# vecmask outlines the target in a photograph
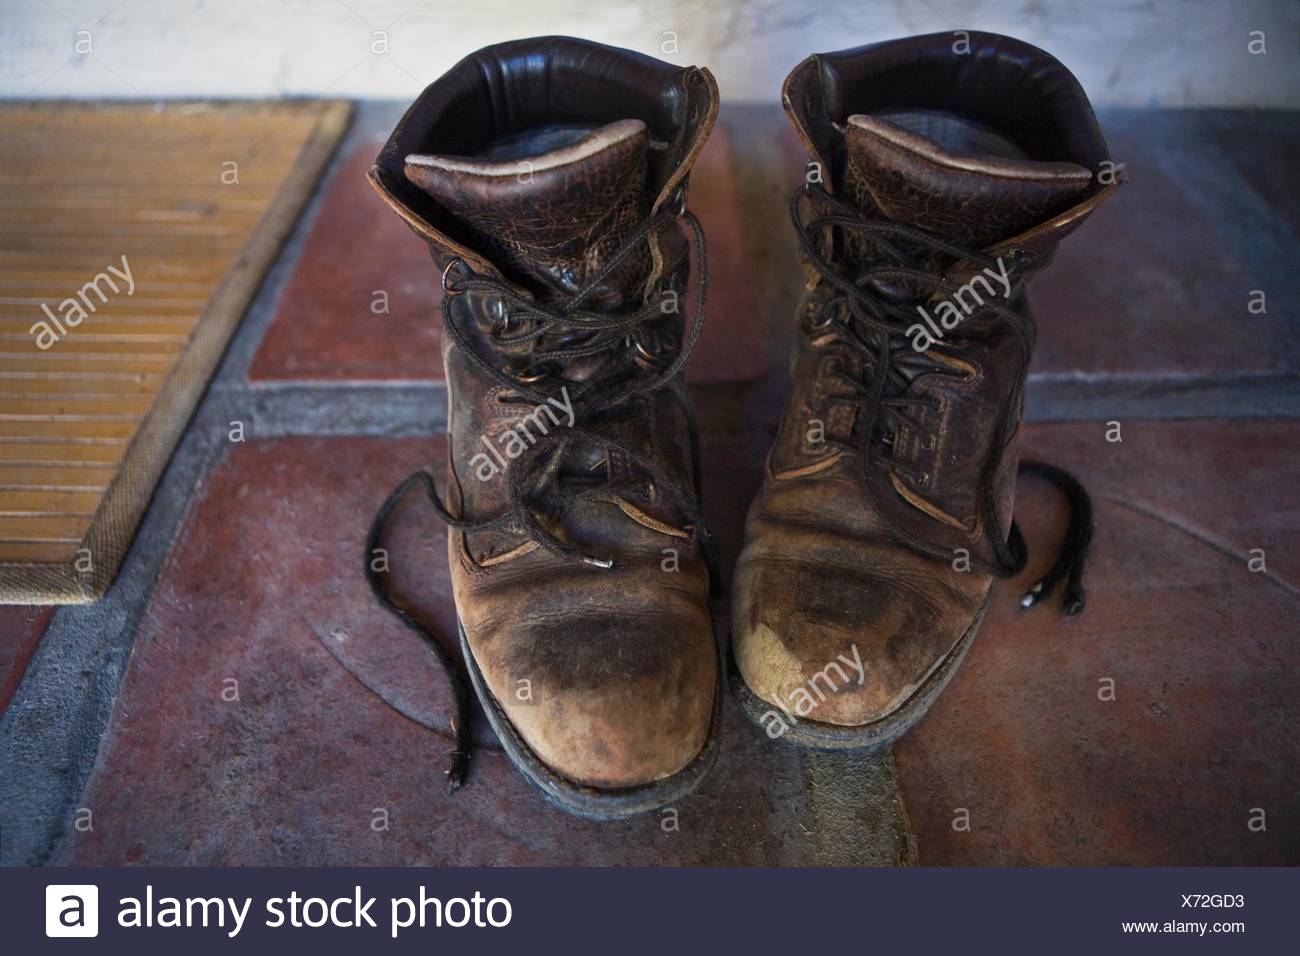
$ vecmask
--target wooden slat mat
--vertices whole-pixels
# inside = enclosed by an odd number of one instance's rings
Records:
[[[339,102],[219,104],[4,104],[0,115],[0,603],[85,603],[103,594],[115,575],[166,462],[231,336],[348,124],[350,106]]]

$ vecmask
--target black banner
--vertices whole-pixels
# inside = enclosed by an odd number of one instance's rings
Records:
[[[569,950],[576,952],[657,953],[752,945],[768,952],[795,953],[851,944],[858,952],[897,946],[922,954],[944,947],[994,946],[1003,951],[1100,952],[1291,952],[1300,875],[1294,869],[1210,869],[908,870],[796,870],[38,869],[0,871],[6,952],[77,952],[80,938],[82,949],[145,953],[272,952],[286,944],[311,946],[313,953],[356,952],[356,948],[433,952],[445,945],[484,953]]]

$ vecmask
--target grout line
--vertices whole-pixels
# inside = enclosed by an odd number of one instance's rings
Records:
[[[801,755],[814,824],[813,839],[813,866],[883,867],[916,866],[917,846],[899,784],[892,747],[885,747],[866,754],[809,750]]]
[[[1284,375],[1238,376],[1219,378],[1190,377],[1146,378],[1115,376],[1081,378],[1037,376],[1031,373],[1027,389],[1025,421],[1034,422],[1106,420],[1128,417],[1157,419],[1300,417],[1300,377]]]
[[[289,436],[371,436],[394,437],[432,436],[443,432],[446,422],[446,389],[439,384],[415,387],[361,386],[338,388],[303,386],[266,391],[258,389],[233,390],[224,396],[222,407],[237,415],[243,409],[251,418],[250,438],[262,438]]]

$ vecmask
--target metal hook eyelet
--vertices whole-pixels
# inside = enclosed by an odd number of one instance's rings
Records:
[[[836,320],[836,315],[832,309],[828,307],[815,313],[808,322],[809,330],[818,332],[826,329],[834,325]]]
[[[458,264],[462,266],[466,265],[463,259],[459,257],[455,257],[449,261],[442,271],[441,278],[441,287],[444,294],[450,296],[454,296],[463,294],[463,290],[458,291],[449,287],[448,280],[451,269]]]
[[[500,298],[493,298],[488,305],[488,312],[493,321],[492,334],[499,337],[510,333],[515,325],[515,321],[506,302]]]
[[[839,298],[833,296],[819,304],[815,301],[807,302],[804,313],[804,324],[809,333],[819,333],[837,324],[843,311],[843,301]]]
[[[681,219],[681,217],[686,215],[686,182],[677,187],[677,193],[672,199],[672,213],[673,219]]]

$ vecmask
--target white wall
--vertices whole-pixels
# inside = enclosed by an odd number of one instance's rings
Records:
[[[511,38],[562,32],[640,50],[676,62],[708,65],[718,77],[725,99],[774,102],[783,76],[805,54],[910,34],[967,28],[1009,33],[1046,48],[1073,69],[1098,104],[1189,106],[1300,106],[1300,2],[1289,0],[841,0],[820,3],[803,0],[549,0],[456,0],[0,0],[0,96],[10,98],[324,95],[408,99],[463,55],[481,46]],[[388,53],[371,53],[372,31],[386,31]],[[1250,54],[1251,31],[1264,31],[1265,55]]]

